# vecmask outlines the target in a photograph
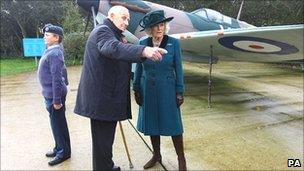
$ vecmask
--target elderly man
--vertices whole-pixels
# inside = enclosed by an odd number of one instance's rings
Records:
[[[115,166],[112,157],[112,149],[117,121],[119,121],[131,118],[130,89],[131,62],[141,62],[148,58],[154,60],[161,60],[162,56],[166,51],[161,48],[130,44],[126,43],[125,39],[122,33],[128,25],[130,18],[128,9],[122,6],[114,6],[109,10],[107,19],[105,19],[103,24],[94,28],[89,37],[86,45],[83,68],[78,90],[76,105],[74,113],[91,118],[91,128],[93,151],[93,170],[120,170],[120,168]]]

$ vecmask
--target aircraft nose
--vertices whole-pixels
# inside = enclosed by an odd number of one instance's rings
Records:
[[[94,9],[95,13],[97,13],[99,8],[100,0],[91,0],[93,1],[89,0],[91,1],[85,0],[76,0],[76,3],[82,8],[87,11],[92,11],[92,6]],[[108,1],[106,0],[101,0],[104,1]]]

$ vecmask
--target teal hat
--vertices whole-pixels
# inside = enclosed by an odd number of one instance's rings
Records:
[[[143,29],[139,30],[141,31],[146,30],[144,29],[149,28],[156,25],[160,23],[167,22],[171,21],[174,17],[170,17],[166,18],[163,10],[155,10],[157,11],[153,11],[148,13],[140,20],[139,24]]]
[[[53,33],[58,35],[63,36],[63,31],[62,27],[50,24],[46,24],[43,28],[43,30],[42,28],[43,33],[48,32]]]

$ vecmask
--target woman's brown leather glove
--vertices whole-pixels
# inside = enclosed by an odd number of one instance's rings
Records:
[[[179,107],[183,104],[184,100],[183,94],[179,93],[177,93],[176,97],[177,107]]]
[[[141,95],[139,91],[134,91],[134,95],[136,103],[140,106],[142,106],[142,99]]]

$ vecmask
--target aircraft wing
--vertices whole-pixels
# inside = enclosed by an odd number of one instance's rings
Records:
[[[303,60],[303,24],[299,25],[272,26],[262,27],[245,28],[231,29],[224,29],[224,35],[218,35],[219,30],[193,32],[174,34],[170,35],[180,40],[184,59],[191,61],[208,63],[210,58],[211,50],[210,48],[211,44],[214,58],[213,61],[222,60],[227,61],[239,61],[262,62],[289,62]],[[127,38],[129,42],[136,44],[138,42],[138,38],[133,34],[127,30],[123,33]],[[98,12],[96,17],[97,23],[102,23],[105,17],[102,13]]]
[[[217,27],[209,28],[212,25],[221,26],[218,22],[217,24],[211,21],[203,24],[199,23],[204,20],[189,18],[188,14],[184,12],[157,4],[138,0],[131,4],[125,3],[128,1],[122,1],[96,0],[92,1],[84,0],[77,0],[78,4],[87,11],[93,10],[92,7],[97,11],[99,11],[96,17],[99,23],[101,23],[110,6],[118,3],[129,7],[133,20],[131,20],[129,30],[125,32],[126,37],[128,38],[129,42],[136,43],[143,35],[138,32],[138,17],[144,15],[143,10],[148,9],[163,9],[169,14],[167,15],[176,17],[175,23],[171,23],[171,35],[179,39],[180,39],[184,58],[200,62],[208,62],[211,51],[210,45],[212,45],[213,56],[217,59],[222,60],[241,61],[264,62],[282,62],[299,61],[303,62],[303,24],[299,25],[272,26],[264,27],[235,28],[224,30],[224,35],[219,36],[218,33]],[[203,31],[191,32],[197,30],[205,30]],[[137,10],[141,8],[141,12]],[[209,32],[204,28],[208,28]]]
[[[185,58],[194,61],[207,62],[211,53],[211,49],[210,47],[212,44],[213,55],[216,59],[223,60],[240,61],[263,62],[286,62],[303,60],[303,24],[299,25],[273,26],[263,27],[232,29],[224,30],[224,35],[220,36],[218,35],[218,31],[203,31],[177,34],[170,35],[176,38],[180,39],[182,50]]]

